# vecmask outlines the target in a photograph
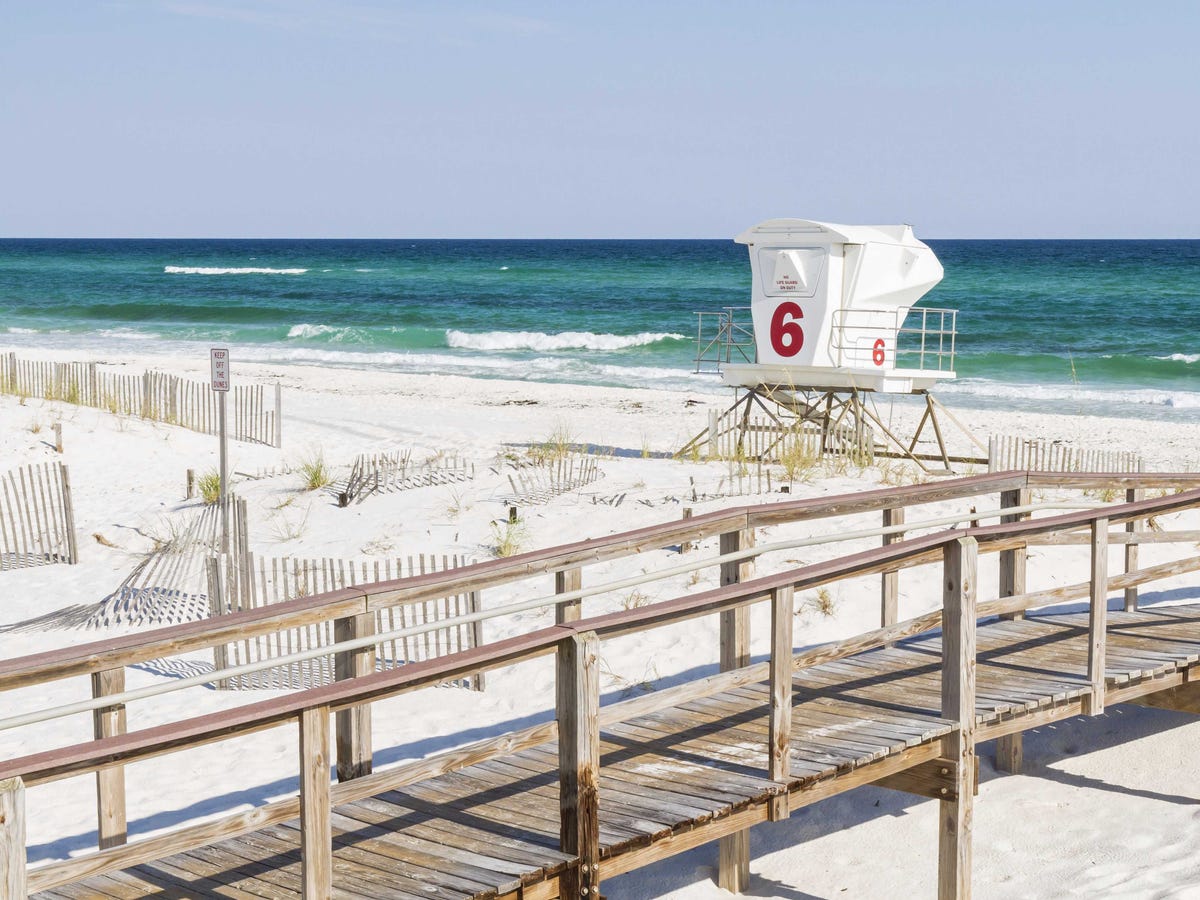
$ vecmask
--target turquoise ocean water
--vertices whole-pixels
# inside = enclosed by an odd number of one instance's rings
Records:
[[[235,361],[294,362],[487,377],[720,392],[717,378],[692,375],[696,312],[749,304],[750,271],[745,248],[730,241],[388,240],[384,241],[222,240],[11,240],[0,240],[0,348],[35,357],[39,348],[85,351],[118,360],[123,353],[191,355],[203,362],[212,344],[229,344]],[[947,275],[920,305],[958,309],[957,380],[937,388],[950,404],[1200,419],[1200,241],[930,241]]]

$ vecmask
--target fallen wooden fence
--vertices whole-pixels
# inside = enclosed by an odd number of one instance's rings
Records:
[[[158,539],[153,550],[146,554],[116,589],[102,601],[87,623],[91,627],[110,627],[118,625],[160,625],[198,620],[210,615],[210,597],[206,561],[221,549],[221,511],[218,504],[210,504],[189,512],[184,522],[167,521],[168,534]],[[230,505],[230,548],[234,558],[245,557],[249,552],[246,501],[231,494],[227,501]]]
[[[360,502],[372,493],[406,490],[435,485],[463,482],[475,477],[474,465],[459,457],[439,457],[420,463],[413,463],[410,450],[386,453],[357,455],[345,482],[333,486],[331,490],[337,498],[339,506],[345,507],[354,502]]]
[[[0,356],[0,392],[26,397],[36,397],[106,410],[114,414],[136,416],[210,434],[218,433],[218,397],[208,382],[192,380],[150,370],[138,375],[101,370],[96,363],[64,363],[17,359],[15,352]],[[281,447],[281,387],[276,383],[273,403],[268,403],[264,385],[234,385],[228,393],[228,435],[235,440]]]
[[[571,453],[545,462],[514,465],[512,470],[507,476],[513,494],[502,496],[501,501],[526,505],[544,504],[563,494],[579,489],[599,479],[601,475],[595,457]]]
[[[455,570],[467,563],[457,555],[443,555],[440,560],[435,555],[381,560],[258,558],[249,553],[241,561],[235,556],[211,557],[208,564],[208,595],[213,616],[258,609],[324,593],[396,579]],[[358,623],[357,629],[369,628],[377,634],[444,621],[446,625],[416,636],[405,636],[379,641],[374,667],[383,670],[480,646],[482,622],[456,623],[453,619],[480,611],[479,591],[465,591],[377,609],[371,623]],[[273,659],[304,650],[332,645],[339,639],[335,623],[329,619],[258,635],[214,647],[214,664],[218,669]],[[321,657],[221,681],[219,687],[230,689],[289,689],[330,683],[337,677],[332,657]],[[483,690],[483,674],[476,673],[458,683],[474,690]]]
[[[63,463],[42,463],[28,465],[0,474],[0,570],[54,563],[77,563],[78,557],[68,468]]]

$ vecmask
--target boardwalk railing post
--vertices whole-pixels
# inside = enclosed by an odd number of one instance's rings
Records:
[[[790,734],[792,721],[793,631],[793,587],[788,585],[772,590],[771,602],[772,639],[770,663],[770,708],[768,756],[769,764],[768,776],[772,781],[785,782],[790,779]],[[789,797],[786,791],[772,798],[768,812],[770,821],[786,819],[789,815]]]
[[[1026,594],[1027,550],[1024,546],[999,552],[999,597],[1011,597]],[[1016,774],[1020,773],[1023,765],[1023,733],[1018,732],[1000,737],[996,739],[996,766],[998,770]],[[1001,508],[1010,508],[1030,505],[1031,491],[1027,488],[1001,492]],[[1001,524],[1015,523],[1028,518],[1028,514],[1008,514],[1001,516]],[[1024,619],[1024,612],[1005,613],[1001,618],[1010,619]]]
[[[882,576],[881,599],[881,616],[880,621],[882,628],[897,623],[898,615],[899,569],[885,570]],[[905,507],[883,509],[882,524],[884,528],[901,525],[905,522]],[[885,534],[881,542],[886,546],[903,540],[903,531],[890,534]]]
[[[337,776],[339,782],[370,774],[373,768],[371,704],[365,703],[336,713],[336,742]],[[376,650],[374,646],[339,652],[335,656],[335,679],[341,681],[374,673],[376,666]],[[336,642],[352,640],[374,633],[376,620],[373,614],[365,613],[334,620],[334,638]]]
[[[1105,706],[1106,628],[1107,624],[1108,562],[1108,518],[1099,518],[1092,523],[1091,536],[1091,564],[1088,655],[1088,678],[1091,685],[1091,695],[1085,698],[1083,713],[1089,715],[1098,715],[1104,712]]]
[[[1000,580],[999,587],[999,597],[1017,596],[1026,593],[1027,549],[1024,546],[1001,551],[999,555]],[[1001,508],[1026,506],[1030,504],[1031,492],[1026,488],[1001,492]],[[1004,514],[1000,520],[1003,525],[1019,522],[1028,518],[1028,513]],[[1024,612],[1004,614],[1003,619],[1024,619]]]
[[[1140,533],[1145,529],[1146,521],[1140,518],[1129,521],[1126,525],[1126,531],[1131,535],[1130,542],[1126,544],[1124,553],[1125,573],[1137,571],[1139,563],[1139,546],[1136,542]],[[1135,585],[1124,589],[1124,610],[1130,612],[1134,611],[1138,608],[1139,588]],[[1131,488],[1126,491],[1126,502],[1131,503],[1144,499],[1145,495],[1144,489],[1138,488]]]
[[[564,873],[560,895],[565,900],[599,897],[599,772],[600,768],[599,711],[599,640],[594,631],[567,637],[558,644],[556,660],[556,715],[559,731],[560,843],[562,852],[579,857],[579,866]]]
[[[580,567],[576,567],[555,572],[555,594],[561,594],[576,591],[582,588],[582,571]],[[556,604],[555,611],[556,624],[578,621],[582,613],[582,600],[578,598]]]
[[[24,783],[19,777],[0,781],[0,896],[17,900],[24,900],[27,896],[25,832]]]
[[[300,716],[300,738],[299,743],[302,882],[302,895],[305,900],[322,900],[332,895],[332,830],[328,752],[330,711],[327,706],[303,711]]]
[[[750,660],[750,630],[749,607],[743,606],[720,612],[720,670],[724,672],[748,666]],[[718,884],[722,889],[741,894],[749,885],[749,829],[719,839]],[[754,547],[755,533],[753,528],[721,534],[719,549],[721,556]],[[754,565],[750,560],[721,563],[720,578],[722,587],[753,578]]]
[[[125,844],[127,839],[127,823],[124,766],[99,769],[96,773],[98,837],[98,849],[104,849]],[[97,740],[126,733],[126,711],[123,704],[93,710],[94,736]],[[120,693],[125,690],[124,668],[115,668],[91,674],[92,693],[94,698]]]
[[[956,729],[942,739],[943,755],[954,763],[955,792],[953,798],[939,801],[939,859],[938,900],[964,900],[971,896],[972,830],[975,757],[976,584],[977,543],[972,537],[949,542],[944,549],[943,572],[943,646],[941,698],[943,718],[957,723]]]

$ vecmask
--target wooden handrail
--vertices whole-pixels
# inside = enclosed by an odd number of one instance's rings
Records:
[[[335,711],[454,679],[470,672],[495,668],[553,652],[556,645],[568,635],[589,632],[608,638],[769,600],[776,589],[803,590],[842,579],[913,566],[940,558],[946,546],[966,536],[995,551],[1012,545],[1024,535],[1071,529],[1102,519],[1116,524],[1147,515],[1200,506],[1200,489],[1175,495],[1041,520],[936,533],[866,550],[847,556],[641,607],[577,620],[452,654],[208,715],[11,760],[0,763],[0,780],[18,775],[31,785],[155,756],[184,746],[206,743],[269,728],[321,706]],[[838,643],[865,649],[933,626],[931,614]],[[804,663],[812,666],[830,657],[817,647]]]
[[[1034,473],[1019,471],[965,477],[950,481],[735,508],[459,568],[352,588],[343,589],[207,619],[0,661],[0,691],[136,664],[160,657],[205,649],[237,639],[245,639],[324,621],[354,616],[381,608],[501,585],[529,577],[636,554],[652,549],[744,529],[911,506],[1021,488],[1028,484],[1080,487],[1104,486],[1111,480],[1125,487],[1167,487],[1200,483],[1200,473],[1118,473],[1114,475]]]
[[[0,661],[0,691],[142,662],[323,621],[357,615],[383,607],[416,602],[501,585],[533,576],[608,560],[731,531],[968,497],[1024,485],[1025,472],[1008,472],[962,478],[950,481],[735,508],[463,567],[330,592],[135,634]]]
[[[451,570],[330,592],[222,616],[219,621],[202,620],[27,656],[0,661],[0,690],[134,664],[158,657],[203,649],[238,638],[247,638],[327,620],[356,615],[385,606],[439,598],[449,591],[475,590],[536,575],[641,552],[653,548],[733,530],[902,507],[1021,487],[1032,477],[1039,484],[1068,479],[1075,485],[1092,485],[1099,476],[1052,476],[1046,473],[1005,472],[935,483],[737,508],[666,523]],[[1200,474],[1114,474],[1122,485],[1169,486],[1200,482]]]

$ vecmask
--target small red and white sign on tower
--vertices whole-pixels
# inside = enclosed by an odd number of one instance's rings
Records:
[[[211,348],[210,353],[211,375],[211,390],[221,392],[228,392],[230,388],[229,352],[227,348]]]

